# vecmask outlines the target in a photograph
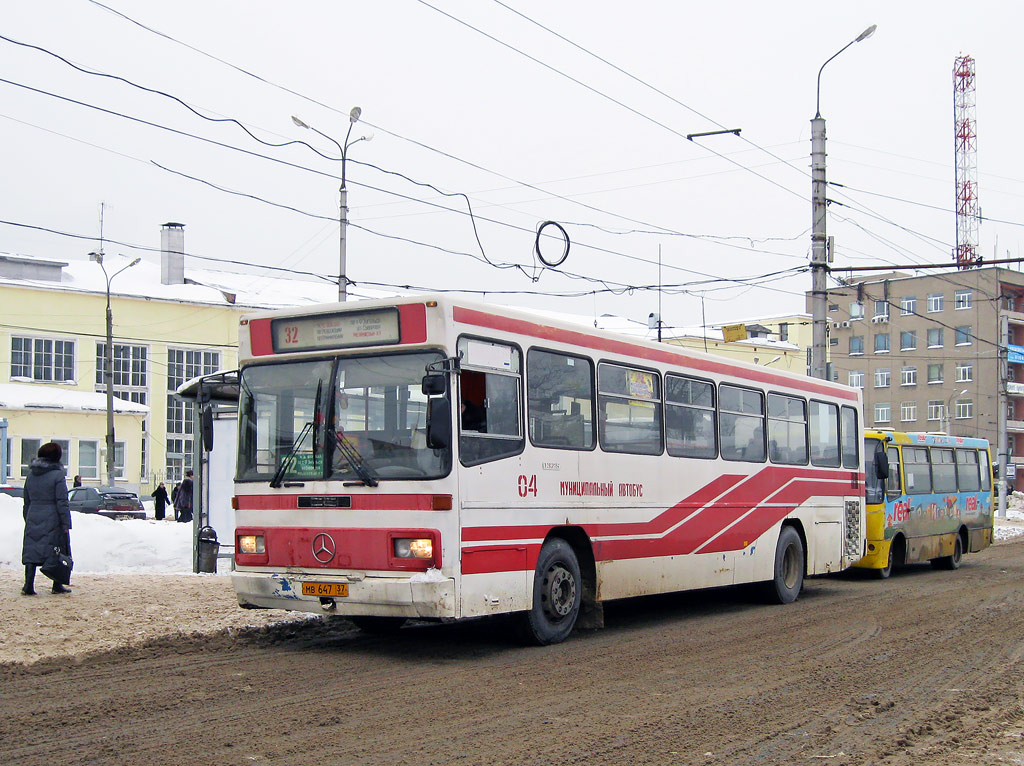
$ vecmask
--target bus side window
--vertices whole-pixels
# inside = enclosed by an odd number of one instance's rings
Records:
[[[987,492],[992,490],[991,479],[990,456],[987,448],[979,451],[981,475],[981,490]]]
[[[841,411],[841,427],[842,462],[843,468],[856,470],[860,468],[861,464],[859,451],[860,441],[858,430],[858,412],[854,407],[842,406]]]
[[[921,447],[903,447],[903,460],[906,488],[907,494],[929,494],[932,490],[932,486],[927,448]]]
[[[838,405],[812,400],[810,404],[810,435],[811,461],[812,465],[826,467],[840,467],[839,418]]]
[[[765,396],[762,392],[724,384],[719,386],[719,424],[721,457],[726,460],[764,462],[766,457],[765,430]]]
[[[594,448],[593,416],[594,395],[593,363],[586,358],[532,348],[527,353],[528,426],[531,442],[538,447],[585,450]]]
[[[979,472],[978,454],[976,450],[964,449],[955,450],[956,458],[956,469],[959,492],[976,492],[981,490],[981,482]]]
[[[899,450],[895,447],[889,447],[887,451],[887,456],[889,467],[889,475],[886,481],[886,493],[892,495],[902,495],[901,475],[899,455]]]
[[[473,465],[519,454],[524,446],[521,424],[521,355],[517,347],[496,342],[460,337],[458,343],[461,366],[459,389],[460,460],[465,465]]]

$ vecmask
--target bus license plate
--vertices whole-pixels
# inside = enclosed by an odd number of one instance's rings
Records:
[[[321,597],[348,597],[348,583],[334,583],[304,582],[302,585],[302,595]]]

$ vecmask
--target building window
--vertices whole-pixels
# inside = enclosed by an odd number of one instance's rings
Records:
[[[832,346],[838,346],[839,342],[839,341],[838,337],[833,336],[829,336],[829,345]]]
[[[144,346],[134,346],[115,343],[113,349],[113,391],[115,395],[124,400],[147,405],[148,377],[148,349]],[[96,347],[96,370],[95,391],[105,394],[106,348],[105,342],[97,342]]]
[[[874,417],[875,423],[886,423],[890,422],[891,412],[891,408],[890,403],[877,403],[874,407]]]
[[[956,419],[969,419],[973,417],[973,400],[957,400],[955,414]]]
[[[864,336],[851,336],[849,346],[849,355],[862,355],[864,352]]]
[[[914,314],[916,310],[916,297],[912,296],[905,296],[901,298],[901,315],[905,316]]]
[[[971,345],[973,340],[973,330],[972,326],[961,326],[956,328],[955,333],[955,342],[957,346],[967,345]]]
[[[851,387],[864,388],[864,371],[849,371],[848,384]]]
[[[964,310],[972,308],[972,290],[956,290],[954,296],[954,310]]]
[[[888,353],[890,350],[890,337],[889,333],[878,333],[874,335],[874,353]]]
[[[912,366],[908,366],[901,369],[901,386],[909,386],[916,385],[917,381],[917,368]]]
[[[23,438],[21,440],[21,461],[20,470],[22,478],[27,478],[31,462],[37,455],[38,449],[43,443],[41,439]]]
[[[928,384],[940,384],[944,382],[944,367],[942,363],[928,364]]]
[[[173,393],[189,379],[217,372],[221,365],[220,352],[191,349],[168,348],[167,397],[167,420],[166,477],[168,481],[180,481],[184,476],[184,471],[192,467],[193,451],[193,404],[179,401]]]
[[[944,307],[944,294],[940,293],[928,294],[928,307],[927,309],[928,313],[937,313],[942,311]]]
[[[944,346],[943,329],[941,328],[932,328],[927,331],[928,348],[940,348]]]
[[[917,415],[917,402],[901,402],[901,422],[911,422],[916,421]]]
[[[34,381],[53,382],[73,382],[75,378],[75,341],[12,336],[11,357],[11,378],[26,378]]]
[[[828,306],[828,311],[831,312],[837,312],[839,309],[839,305],[834,303],[830,303]]]
[[[956,382],[969,382],[973,381],[973,363],[956,363]]]
[[[942,400],[928,400],[928,421],[939,421],[942,419],[944,412],[944,404]]]
[[[901,331],[900,336],[900,346],[901,350],[915,350],[917,347],[916,331],[910,330],[912,331]]]
[[[885,388],[890,386],[890,382],[891,376],[889,368],[880,368],[875,370],[874,377],[874,388]]]
[[[888,319],[889,315],[889,302],[886,300],[876,300],[874,303],[874,318],[884,318]]]
[[[84,479],[95,479],[99,478],[99,443],[96,441],[86,441],[80,440],[78,445],[79,455],[78,459],[79,475]]]
[[[780,341],[789,341],[789,323],[785,322],[781,322],[779,326],[779,337]]]
[[[862,319],[864,316],[864,306],[862,302],[854,302],[850,304],[850,319],[853,320]]]

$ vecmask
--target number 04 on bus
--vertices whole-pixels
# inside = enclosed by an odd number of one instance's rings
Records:
[[[512,613],[522,640],[542,645],[564,640],[576,625],[600,626],[603,602],[632,596],[758,582],[767,597],[783,604],[798,598],[806,576],[842,571],[865,555],[863,435],[859,389],[504,309],[433,296],[252,314],[242,320],[234,587],[241,606],[345,615],[368,631],[394,630],[407,619],[447,619]]]

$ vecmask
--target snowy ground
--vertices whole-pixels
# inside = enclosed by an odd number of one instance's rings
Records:
[[[38,575],[35,598],[20,596],[22,577],[21,551],[23,528],[21,500],[0,494],[0,662],[28,662],[47,657],[74,655],[145,643],[160,638],[265,625],[287,619],[309,619],[308,615],[238,608],[227,572],[228,562],[219,560],[219,575],[192,574],[192,525],[150,519],[117,521],[89,514],[73,513],[72,550],[75,563],[71,596],[49,594],[49,581]],[[995,538],[1001,541],[1024,535],[1024,493],[1013,493],[1006,518],[996,519]]]

